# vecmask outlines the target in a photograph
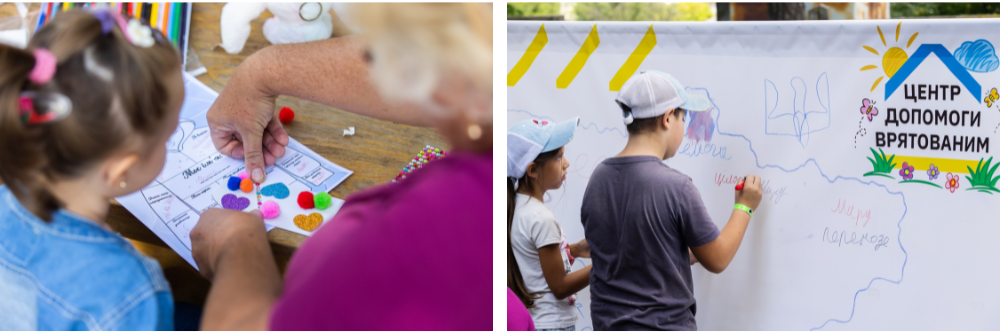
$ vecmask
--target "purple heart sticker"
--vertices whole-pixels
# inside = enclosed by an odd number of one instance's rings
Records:
[[[222,197],[221,201],[223,208],[228,209],[234,210],[241,211],[246,208],[250,205],[250,199],[238,197],[232,194],[227,194]]]

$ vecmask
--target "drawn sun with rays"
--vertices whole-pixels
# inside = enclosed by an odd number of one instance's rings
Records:
[[[876,79],[871,88],[870,92],[874,90],[881,81],[887,76],[891,78],[903,64],[907,61],[908,57],[907,52],[898,47],[894,46],[885,51],[882,55],[882,68],[885,74]],[[916,31],[908,40],[906,46],[907,50],[911,46],[918,34]],[[879,26],[876,26],[883,46],[887,47],[884,35]],[[898,44],[900,34],[901,22],[896,27],[895,40]],[[878,68],[878,65],[866,65],[859,70],[864,71]],[[864,45],[863,47],[876,55],[880,55],[878,51],[870,46]]]

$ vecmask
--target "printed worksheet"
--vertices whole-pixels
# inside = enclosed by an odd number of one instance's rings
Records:
[[[227,180],[245,170],[244,160],[231,158],[218,152],[212,142],[207,124],[206,113],[218,94],[189,74],[184,73],[186,96],[180,114],[179,125],[167,143],[168,152],[163,172],[149,185],[140,191],[116,199],[120,203],[166,243],[193,266],[198,268],[191,255],[191,246],[189,234],[198,221],[201,213],[210,208],[221,208],[219,199],[212,197],[221,190],[226,190]],[[329,191],[349,177],[353,172],[325,159],[295,140],[290,138],[285,155],[272,166],[266,168],[269,183],[280,180],[297,189],[306,190],[316,193]],[[323,217],[332,217],[343,202],[333,197],[334,206],[324,212]],[[305,235],[312,234],[297,229],[294,224],[274,223],[278,226]],[[291,221],[291,213],[284,219]],[[268,230],[275,228],[269,223]]]

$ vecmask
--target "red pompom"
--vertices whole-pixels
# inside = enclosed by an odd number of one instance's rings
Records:
[[[292,109],[286,106],[281,109],[279,113],[279,120],[283,123],[287,123],[291,122],[294,118],[295,115]]]
[[[314,209],[314,197],[312,193],[304,191],[299,194],[297,201],[300,207],[304,209]]]

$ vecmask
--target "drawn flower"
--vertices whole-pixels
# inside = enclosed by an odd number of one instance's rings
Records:
[[[914,167],[906,162],[904,162],[901,169],[899,173],[902,177],[905,180],[909,180],[913,178],[913,175]]]
[[[956,175],[951,174],[953,173],[948,173],[946,176],[947,181],[946,182],[945,187],[953,193],[959,186],[959,177]]]
[[[932,180],[936,179],[939,175],[940,174],[939,170],[934,164],[930,164],[930,166],[927,172],[928,175],[930,180]]]

